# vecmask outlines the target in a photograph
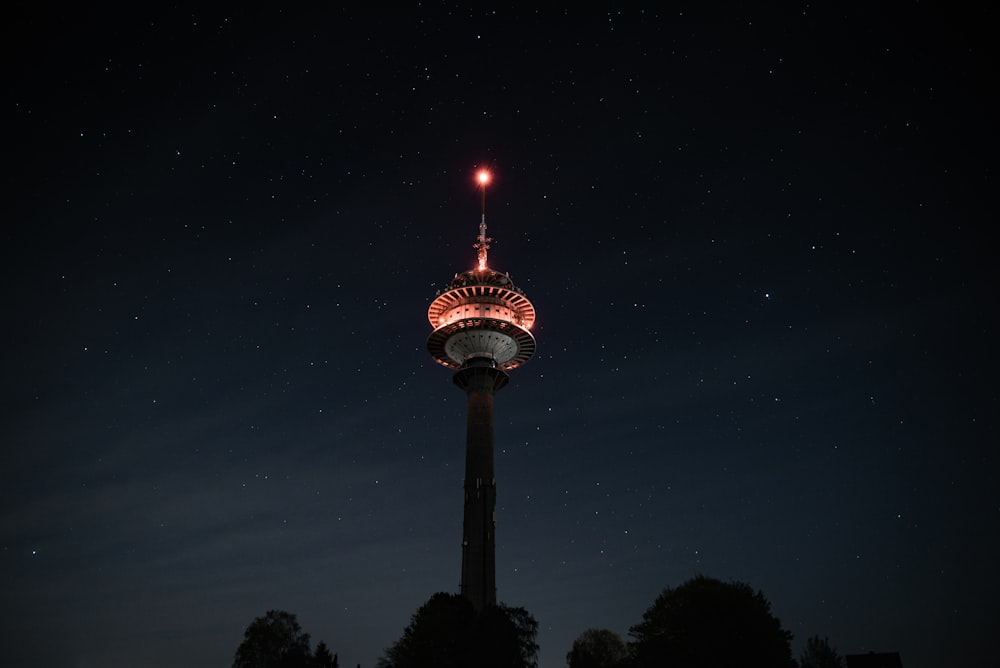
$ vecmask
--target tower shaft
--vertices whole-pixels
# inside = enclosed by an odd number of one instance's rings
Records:
[[[462,556],[461,592],[478,611],[496,604],[495,547],[495,523],[496,487],[494,469],[494,394],[508,383],[508,376],[504,371],[495,367],[492,360],[485,358],[476,358],[469,361],[454,374],[453,381],[467,393],[468,400]]]

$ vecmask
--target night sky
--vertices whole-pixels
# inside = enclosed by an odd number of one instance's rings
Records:
[[[702,3],[623,11],[481,9],[434,3],[404,11],[134,8],[122,12],[9,10],[4,27],[3,331],[0,476],[0,664],[10,667],[229,666],[247,624],[271,608],[288,610],[346,666],[371,668],[433,592],[459,590],[466,397],[426,352],[428,304],[456,273],[474,267],[480,209],[475,169],[494,170],[486,201],[491,267],[508,273],[536,306],[537,354],[496,398],[498,599],[528,609],[539,620],[540,668],[560,668],[574,639],[589,626],[626,633],[661,591],[699,574],[747,583],[768,597],[799,653],[809,636],[825,636],[841,654],[896,650],[907,668],[983,665],[998,658],[992,636],[1000,626],[1000,461],[997,454],[996,251],[986,240],[994,215],[997,108],[988,100],[996,71],[987,12],[905,2],[858,10],[836,3],[700,9]]]

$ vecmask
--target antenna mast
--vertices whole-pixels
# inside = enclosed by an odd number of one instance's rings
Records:
[[[484,271],[487,267],[487,252],[490,247],[489,242],[493,240],[486,236],[487,227],[485,221],[485,202],[486,184],[490,181],[491,175],[487,170],[483,169],[478,172],[477,179],[482,189],[482,213],[477,242],[474,246],[478,252],[478,267],[479,271]]]

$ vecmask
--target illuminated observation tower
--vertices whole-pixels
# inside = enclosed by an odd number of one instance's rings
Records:
[[[434,330],[428,338],[427,349],[438,363],[456,370],[453,380],[468,396],[461,583],[461,593],[479,610],[496,604],[495,551],[495,522],[496,484],[494,474],[494,394],[508,383],[508,370],[522,366],[535,352],[535,340],[530,331],[535,318],[534,307],[520,289],[516,288],[507,274],[487,268],[487,252],[491,239],[486,236],[485,211],[485,188],[489,178],[489,172],[480,171],[477,177],[483,192],[483,210],[477,242],[478,264],[476,269],[457,274],[447,289],[437,295],[428,310],[428,319]]]

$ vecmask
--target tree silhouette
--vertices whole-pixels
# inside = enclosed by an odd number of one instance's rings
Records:
[[[490,606],[478,614],[468,599],[456,594],[436,593],[414,614],[400,639],[386,650],[379,662],[380,668],[463,668],[472,665],[488,668],[536,668],[538,647],[535,641],[538,623],[524,608],[512,608],[504,605]]]
[[[477,640],[476,653],[472,656],[481,666],[494,666],[498,668],[536,668],[539,647],[535,641],[537,635],[538,623],[528,611],[521,607],[509,607],[501,603],[495,606],[488,607],[478,616],[475,636]]]
[[[804,652],[800,655],[799,662],[799,668],[844,668],[844,661],[830,645],[826,638],[819,638],[819,636],[813,636],[808,639]]]
[[[400,639],[386,651],[381,665],[385,668],[412,668],[436,666],[440,668],[457,668],[463,664],[469,652],[475,614],[475,610],[471,603],[462,596],[437,592],[412,616]]]
[[[627,656],[628,652],[625,642],[619,634],[606,629],[595,629],[591,628],[584,631],[574,642],[571,649],[567,654],[566,659],[568,668],[613,668],[621,664]]]
[[[325,642],[321,641],[316,647],[312,657],[311,664],[312,668],[339,668],[339,661],[337,655],[330,652]]]
[[[781,628],[780,621],[771,614],[769,601],[762,594],[739,582],[726,583],[703,576],[696,576],[676,589],[666,588],[643,616],[643,621],[630,629],[636,668],[673,665],[689,668],[753,668],[757,666],[771,668],[794,668],[790,647],[791,634]]]
[[[232,668],[338,668],[337,657],[331,654],[324,643],[318,644],[315,656],[310,652],[310,636],[302,631],[295,615],[281,610],[270,610],[262,617],[256,618],[245,630],[243,641],[236,652]]]

